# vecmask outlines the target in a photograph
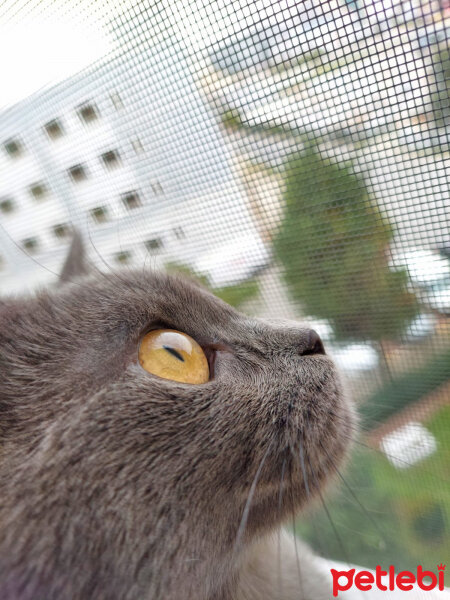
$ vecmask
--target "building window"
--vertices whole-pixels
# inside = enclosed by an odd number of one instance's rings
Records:
[[[99,113],[97,107],[92,103],[85,103],[78,108],[77,111],[79,117],[83,122],[88,124],[96,121],[99,117]]]
[[[37,238],[33,237],[31,237],[22,241],[22,245],[25,250],[30,253],[34,253],[38,250],[39,244]]]
[[[101,159],[103,162],[104,166],[110,169],[117,167],[120,165],[120,157],[118,151],[114,150],[109,150],[111,151],[106,152],[101,155]]]
[[[35,183],[29,187],[29,191],[32,196],[36,199],[39,200],[43,198],[47,195],[48,191],[46,186],[42,183]]]
[[[160,195],[164,193],[163,190],[162,185],[157,181],[153,183],[151,183],[151,186],[152,190],[155,195]]]
[[[115,92],[110,95],[110,97],[115,109],[118,110],[125,108],[122,100],[120,96],[117,92]]]
[[[182,227],[177,227],[173,229],[173,232],[176,238],[176,239],[180,240],[185,239],[186,236]]]
[[[146,249],[151,252],[157,252],[163,249],[164,245],[162,239],[158,237],[159,238],[156,238],[150,239],[144,242]]]
[[[23,150],[23,146],[21,142],[17,139],[15,139],[11,138],[4,143],[4,148],[7,154],[11,157],[16,158],[20,156],[22,154]]]
[[[123,203],[128,210],[136,209],[142,205],[141,199],[139,195],[136,191],[131,191],[125,193],[121,195],[121,199]]]
[[[68,172],[73,181],[78,183],[87,179],[87,172],[84,166],[80,164],[72,166],[68,170]]]
[[[90,212],[91,216],[96,223],[100,224],[104,223],[108,221],[108,212],[106,207],[94,207]]]
[[[131,140],[131,142],[133,149],[136,154],[143,154],[145,151],[141,141],[138,137],[135,137],[135,138]]]
[[[5,198],[0,200],[0,211],[5,214],[7,214],[13,212],[15,208],[15,205],[12,199],[9,198]]]
[[[55,140],[63,136],[64,134],[64,130],[61,123],[57,118],[43,125],[45,130],[50,139]]]
[[[71,230],[70,225],[62,223],[64,224],[59,224],[55,225],[52,229],[55,236],[59,239],[66,239],[70,234]]]
[[[115,254],[115,261],[118,263],[123,265],[128,264],[131,262],[132,255],[130,251],[122,251]]]

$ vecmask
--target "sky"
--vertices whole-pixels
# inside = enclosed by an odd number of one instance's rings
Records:
[[[105,2],[101,2],[81,0],[68,2],[59,0],[2,0],[0,8],[0,72],[0,107],[8,106],[27,96],[46,85],[59,81],[81,70],[113,49],[113,41],[106,28],[108,11]]]

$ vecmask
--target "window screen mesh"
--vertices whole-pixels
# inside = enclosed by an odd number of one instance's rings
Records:
[[[53,283],[69,246],[72,225],[83,233],[91,261],[103,269],[141,267],[179,269],[197,273],[215,291],[250,315],[308,321],[315,327],[342,370],[348,390],[360,408],[362,432],[340,485],[326,498],[328,513],[320,505],[294,528],[323,555],[373,567],[381,563],[414,570],[418,563],[433,569],[450,554],[450,330],[449,147],[450,5],[447,0],[227,1],[165,2],[5,1],[0,9],[1,88],[0,93],[0,287],[4,294]]]

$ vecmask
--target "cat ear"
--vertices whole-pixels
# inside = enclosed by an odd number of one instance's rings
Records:
[[[59,284],[67,283],[78,277],[89,273],[89,269],[86,261],[85,250],[82,237],[78,231],[74,228],[73,235],[70,249],[60,274],[59,279]]]

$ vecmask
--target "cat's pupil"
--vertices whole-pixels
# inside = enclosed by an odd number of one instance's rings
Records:
[[[171,347],[164,345],[163,344],[163,348],[173,356],[179,360],[183,362],[184,362],[184,359],[182,355],[175,349]]]

